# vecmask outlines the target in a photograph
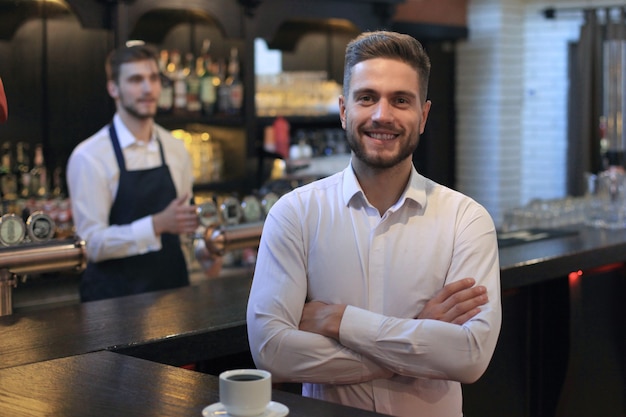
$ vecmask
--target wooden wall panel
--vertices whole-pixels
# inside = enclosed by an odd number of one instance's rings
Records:
[[[467,26],[467,14],[468,0],[407,0],[397,6],[394,21],[434,24],[457,26]]]

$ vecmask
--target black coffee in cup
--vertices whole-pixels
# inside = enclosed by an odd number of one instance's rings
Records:
[[[227,377],[228,380],[237,381],[254,381],[258,380],[263,379],[263,377],[259,375],[249,374],[236,374],[238,375],[234,375]]]
[[[222,372],[219,376],[219,393],[220,401],[229,415],[244,417],[258,417],[266,411],[271,401],[271,392],[272,388],[271,375],[268,371],[256,369],[237,369]]]

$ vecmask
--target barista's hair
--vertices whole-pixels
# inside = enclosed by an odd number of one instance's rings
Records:
[[[385,58],[399,60],[411,66],[417,71],[420,91],[420,97],[423,102],[426,100],[430,70],[430,60],[421,43],[411,36],[389,31],[374,31],[362,33],[348,44],[346,48],[343,87],[343,95],[347,98],[349,93],[352,70],[355,65],[363,61],[376,58]]]
[[[107,56],[105,64],[105,68],[107,79],[119,83],[120,68],[122,64],[139,61],[152,60],[158,65],[159,61],[158,53],[156,48],[141,41],[129,41],[124,45],[112,50]]]

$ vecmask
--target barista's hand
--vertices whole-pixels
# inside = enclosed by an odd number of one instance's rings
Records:
[[[480,306],[488,303],[488,298],[485,286],[475,286],[475,280],[471,278],[467,278],[449,284],[440,289],[431,300],[427,302],[424,308],[417,317],[419,319],[432,319],[461,325],[476,315],[480,312]]]
[[[196,210],[196,206],[187,204],[189,197],[187,194],[174,200],[162,211],[153,215],[152,217],[155,234],[158,236],[164,233],[181,234],[194,233],[199,224],[198,216]]]

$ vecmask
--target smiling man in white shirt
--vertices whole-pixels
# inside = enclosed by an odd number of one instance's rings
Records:
[[[472,199],[419,175],[411,159],[423,131],[431,104],[426,99],[430,62],[420,43],[411,37],[391,32],[369,32],[358,37],[347,46],[343,96],[339,100],[341,122],[352,150],[351,165],[341,172],[289,192],[274,205],[265,222],[247,312],[248,333],[252,355],[258,367],[272,372],[274,381],[302,382],[304,395],[397,416],[462,417],[462,384],[476,381],[486,369],[495,348],[501,324],[499,261],[495,227],[487,211]]]

